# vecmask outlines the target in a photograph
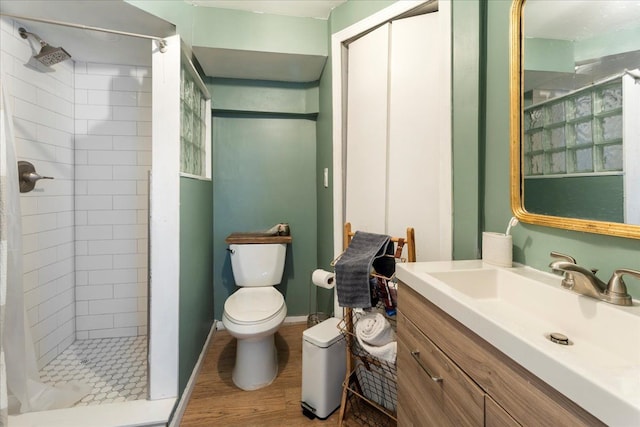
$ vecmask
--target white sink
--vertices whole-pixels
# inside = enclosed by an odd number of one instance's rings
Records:
[[[607,424],[614,426],[640,425],[640,302],[635,299],[630,307],[616,306],[561,288],[561,277],[526,267],[500,268],[474,260],[470,261],[426,262],[398,264],[397,277],[507,355]],[[562,345],[550,342],[549,333],[561,333],[569,338],[570,345]]]

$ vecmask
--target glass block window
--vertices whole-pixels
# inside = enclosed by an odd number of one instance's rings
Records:
[[[548,101],[524,108],[524,176],[560,175],[582,173],[596,173],[623,171],[623,103],[622,78],[619,77],[598,85],[594,85]]]
[[[180,172],[198,176],[206,176],[206,157],[209,151],[210,138],[207,129],[207,115],[210,114],[207,107],[207,98],[198,85],[191,73],[189,66],[183,60],[181,64],[181,86],[180,90],[181,100],[181,139]]]

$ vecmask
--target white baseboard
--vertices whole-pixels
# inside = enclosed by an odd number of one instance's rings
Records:
[[[196,383],[197,378],[209,348],[209,345],[217,329],[217,325],[223,323],[215,320],[211,328],[198,359],[183,393],[179,401],[173,416],[169,424],[169,427],[175,427],[179,426]]]

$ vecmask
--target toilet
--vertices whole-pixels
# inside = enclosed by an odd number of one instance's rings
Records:
[[[291,236],[253,237],[247,234],[237,233],[229,236],[226,240],[229,245],[231,264],[235,283],[239,288],[225,300],[222,322],[226,330],[237,339],[236,357],[232,378],[235,385],[244,390],[255,390],[270,385],[278,374],[278,364],[274,336],[286,317],[287,310],[283,295],[274,286],[281,282],[285,265],[286,245],[291,240]]]

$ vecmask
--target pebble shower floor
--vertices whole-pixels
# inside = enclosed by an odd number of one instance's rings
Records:
[[[61,384],[72,381],[82,382],[91,386],[93,390],[75,406],[82,406],[95,405],[143,399],[147,399],[147,336],[142,336],[77,340],[55,359],[40,371],[41,381],[51,385]]]

